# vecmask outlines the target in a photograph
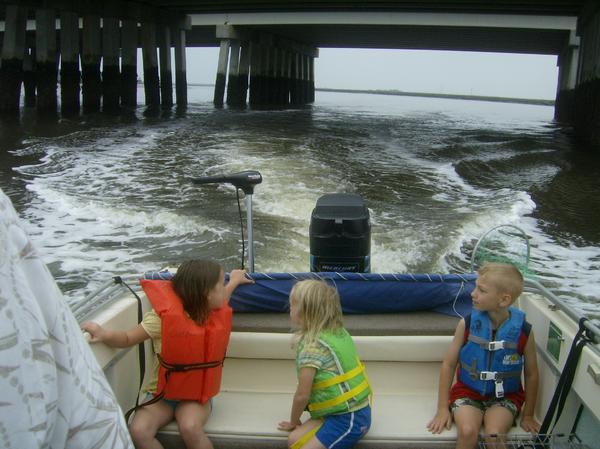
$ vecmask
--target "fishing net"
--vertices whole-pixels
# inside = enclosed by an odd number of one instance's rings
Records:
[[[521,272],[524,277],[533,278],[535,274],[529,269],[530,254],[529,236],[519,227],[512,225],[501,225],[491,229],[482,236],[474,247],[471,259],[471,271],[476,271],[486,263],[490,262],[497,263],[508,263],[513,265]]]
[[[502,448],[507,449],[591,449],[589,445],[584,442],[575,434],[565,434],[560,433],[556,434],[537,434],[517,435],[487,435],[488,438],[482,438],[479,442],[478,449],[498,449]],[[494,441],[501,436],[501,441]]]

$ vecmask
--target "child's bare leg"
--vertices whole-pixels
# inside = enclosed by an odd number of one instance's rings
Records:
[[[304,436],[304,435],[320,425],[323,422],[319,420],[310,419],[295,429],[289,434],[288,439],[288,448],[292,447],[294,443]],[[301,449],[325,449],[325,447],[321,444],[317,438],[313,436]]]
[[[454,410],[453,415],[457,431],[457,438],[456,449],[473,449],[477,447],[479,433],[483,419],[483,412],[476,407],[469,405],[462,405]]]
[[[493,449],[505,449],[505,435],[509,432],[514,420],[514,417],[512,411],[500,405],[494,405],[486,410],[484,417],[484,428],[485,438],[488,448]],[[489,435],[497,435],[497,437],[493,437]]]
[[[210,401],[204,404],[194,401],[181,401],[178,405],[175,411],[175,416],[181,436],[186,445],[187,449],[213,449],[213,445],[204,431],[204,427],[211,413],[211,406]]]
[[[134,444],[137,449],[162,449],[163,447],[155,437],[159,429],[170,422],[173,418],[174,414],[172,407],[161,400],[161,401],[141,408],[137,410],[129,427],[129,430]]]

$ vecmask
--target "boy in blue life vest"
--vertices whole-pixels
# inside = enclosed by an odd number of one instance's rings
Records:
[[[509,431],[522,408],[521,427],[528,432],[538,432],[540,426],[533,416],[538,387],[538,371],[533,332],[523,312],[511,306],[523,290],[523,277],[515,267],[508,264],[490,263],[479,269],[475,288],[472,293],[473,307],[472,313],[460,321],[449,349],[442,363],[439,384],[438,403],[436,415],[427,425],[429,431],[436,434],[450,428],[454,419],[457,430],[457,449],[476,449],[480,429],[483,423],[485,440],[503,447],[504,437]],[[521,373],[524,372],[524,389],[521,383]],[[455,370],[458,380],[452,386]]]

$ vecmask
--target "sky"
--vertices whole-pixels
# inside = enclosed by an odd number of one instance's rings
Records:
[[[448,51],[350,49],[336,49],[324,48],[315,60],[315,84],[317,88],[374,89],[391,89],[409,92],[419,92],[453,94],[481,95],[555,100],[558,71],[556,64],[556,56]],[[187,48],[187,78],[190,83],[214,83],[218,56],[218,48]]]

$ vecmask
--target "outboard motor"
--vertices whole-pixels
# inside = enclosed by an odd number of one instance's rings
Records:
[[[369,212],[361,196],[354,194],[337,193],[324,195],[319,198],[312,212],[309,231],[310,245],[310,270],[314,272],[359,272],[366,273],[370,272],[370,219]]]

